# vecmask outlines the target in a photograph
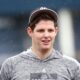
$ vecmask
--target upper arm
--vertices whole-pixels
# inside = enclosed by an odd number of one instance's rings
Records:
[[[10,59],[7,59],[2,65],[1,69],[1,73],[0,76],[1,74],[1,79],[4,80],[10,80],[11,76],[11,70],[12,72],[11,63]]]
[[[75,73],[74,80],[80,80],[80,63],[76,62],[76,66],[77,66],[75,70]]]

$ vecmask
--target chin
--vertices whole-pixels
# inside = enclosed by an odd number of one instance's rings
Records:
[[[45,46],[41,48],[47,50],[51,48],[49,46]]]

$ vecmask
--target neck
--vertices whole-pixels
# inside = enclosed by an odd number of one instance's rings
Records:
[[[34,49],[32,46],[32,50],[33,52],[37,57],[37,58],[41,59],[41,60],[46,58],[50,55],[53,50],[53,48],[49,49],[43,49],[45,50],[41,49],[42,50],[38,49]]]

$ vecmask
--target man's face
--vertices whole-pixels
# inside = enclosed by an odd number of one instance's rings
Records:
[[[56,36],[57,32],[57,27],[54,26],[54,22],[50,20],[42,20],[36,24],[34,29],[33,32],[29,26],[28,32],[30,36],[32,39],[32,48],[33,46],[36,50],[37,48],[40,49],[51,49],[53,46],[54,40]]]

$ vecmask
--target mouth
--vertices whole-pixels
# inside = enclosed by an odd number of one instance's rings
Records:
[[[50,40],[42,40],[42,42],[44,45],[48,45],[50,42]]]

